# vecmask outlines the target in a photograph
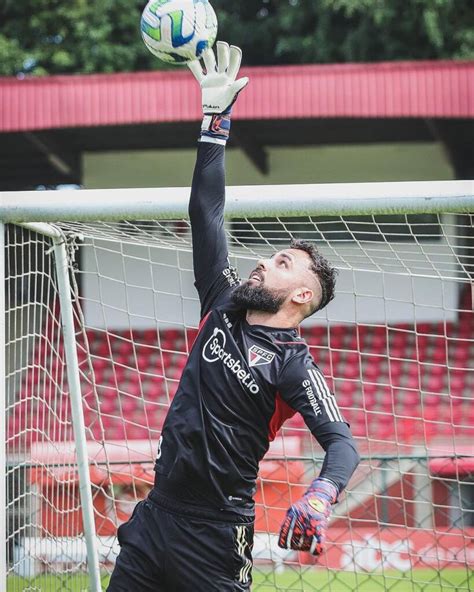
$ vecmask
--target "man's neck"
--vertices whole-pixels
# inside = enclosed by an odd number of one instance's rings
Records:
[[[261,325],[275,328],[288,329],[297,327],[300,319],[289,315],[287,311],[280,311],[276,313],[266,313],[261,311],[247,310],[246,317],[247,322],[251,325]]]

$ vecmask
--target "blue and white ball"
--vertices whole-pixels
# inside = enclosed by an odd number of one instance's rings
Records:
[[[163,61],[174,64],[183,64],[200,58],[204,50],[213,46],[217,35],[218,24],[215,12],[208,0],[150,0],[143,12],[141,20],[141,31],[144,42],[150,52]]]

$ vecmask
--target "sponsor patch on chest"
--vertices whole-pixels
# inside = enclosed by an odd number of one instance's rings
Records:
[[[248,352],[249,364],[250,367],[259,366],[266,364],[270,364],[274,360],[275,354],[264,349],[256,345],[254,345],[249,348]]]

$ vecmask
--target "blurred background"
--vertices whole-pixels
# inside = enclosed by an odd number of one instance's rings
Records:
[[[233,131],[228,160],[228,184],[235,184],[472,178],[473,155],[472,88],[468,82],[474,55],[474,12],[470,0],[388,0],[297,0],[229,2],[214,0],[219,22],[218,38],[242,46],[244,67],[259,67],[247,73],[253,82],[235,110]],[[59,1],[33,0],[3,0],[0,10],[0,75],[10,78],[0,80],[0,189],[21,189],[71,183],[90,187],[113,187],[189,185],[199,112],[198,92],[188,72],[180,68],[161,75],[155,72],[168,67],[146,50],[139,33],[139,21],[145,2],[133,0]],[[76,75],[72,79],[50,78],[59,75]],[[347,64],[345,68],[334,68],[329,64]],[[112,73],[127,73],[121,78]]]
[[[382,2],[377,0],[248,0],[241,2],[214,0],[213,4],[219,20],[219,38],[243,47],[245,65],[267,65],[390,61],[394,60],[469,59],[474,58],[474,11],[470,0],[390,0]],[[162,69],[163,65],[146,50],[138,33],[139,18],[145,2],[136,0],[106,0],[61,2],[52,0],[3,0],[1,9],[0,38],[0,75],[7,76],[127,72]]]
[[[358,442],[364,460],[337,515],[325,566],[307,571],[307,556],[279,554],[274,537],[286,507],[319,468],[322,455],[300,419],[294,417],[262,466],[257,497],[256,582],[267,590],[292,590],[431,592],[473,590],[474,468],[472,443],[474,375],[474,232],[472,212],[431,214],[296,216],[290,219],[234,219],[226,225],[234,261],[245,275],[254,258],[287,242],[290,233],[311,237],[340,269],[337,300],[303,326],[303,335],[331,385]],[[242,73],[252,81],[234,108],[231,138],[227,152],[227,185],[245,185],[474,179],[474,12],[472,0],[212,0],[219,22],[218,38],[243,47]],[[0,191],[164,187],[190,187],[201,115],[200,90],[187,68],[169,68],[148,52],[141,40],[139,22],[145,2],[133,0],[2,0],[0,7]],[[152,485],[152,460],[166,412],[178,386],[199,318],[189,250],[190,229],[186,219],[94,224],[62,223],[61,230],[85,237],[75,254],[73,291],[82,394],[102,572],[105,584],[117,552],[116,529]],[[63,338],[49,239],[11,224],[6,231],[7,367],[7,493],[8,589],[82,590],[88,585]],[[259,188],[255,198],[263,201],[270,190]]]

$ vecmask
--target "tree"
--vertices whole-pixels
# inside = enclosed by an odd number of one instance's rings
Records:
[[[6,0],[4,7],[0,11],[0,49],[2,57],[0,61],[0,75],[14,75],[22,72],[35,75],[65,73],[111,72],[154,69],[158,62],[146,49],[141,39],[139,25],[140,15],[145,2],[139,0],[57,0]]]
[[[254,64],[361,62],[367,61],[469,58],[474,58],[474,13],[471,0],[252,0],[233,4],[230,9],[228,0],[212,0],[219,17],[222,36],[242,45],[247,62]]]
[[[352,62],[395,60],[474,58],[474,12],[470,0],[246,0],[237,3],[225,0],[211,0],[219,19],[219,37],[242,46],[246,64],[274,64]],[[166,67],[146,50],[141,40],[139,29],[139,18],[145,2],[141,0],[70,0],[66,3],[61,0],[5,0],[0,12],[0,71],[2,75],[106,72],[159,69]]]

